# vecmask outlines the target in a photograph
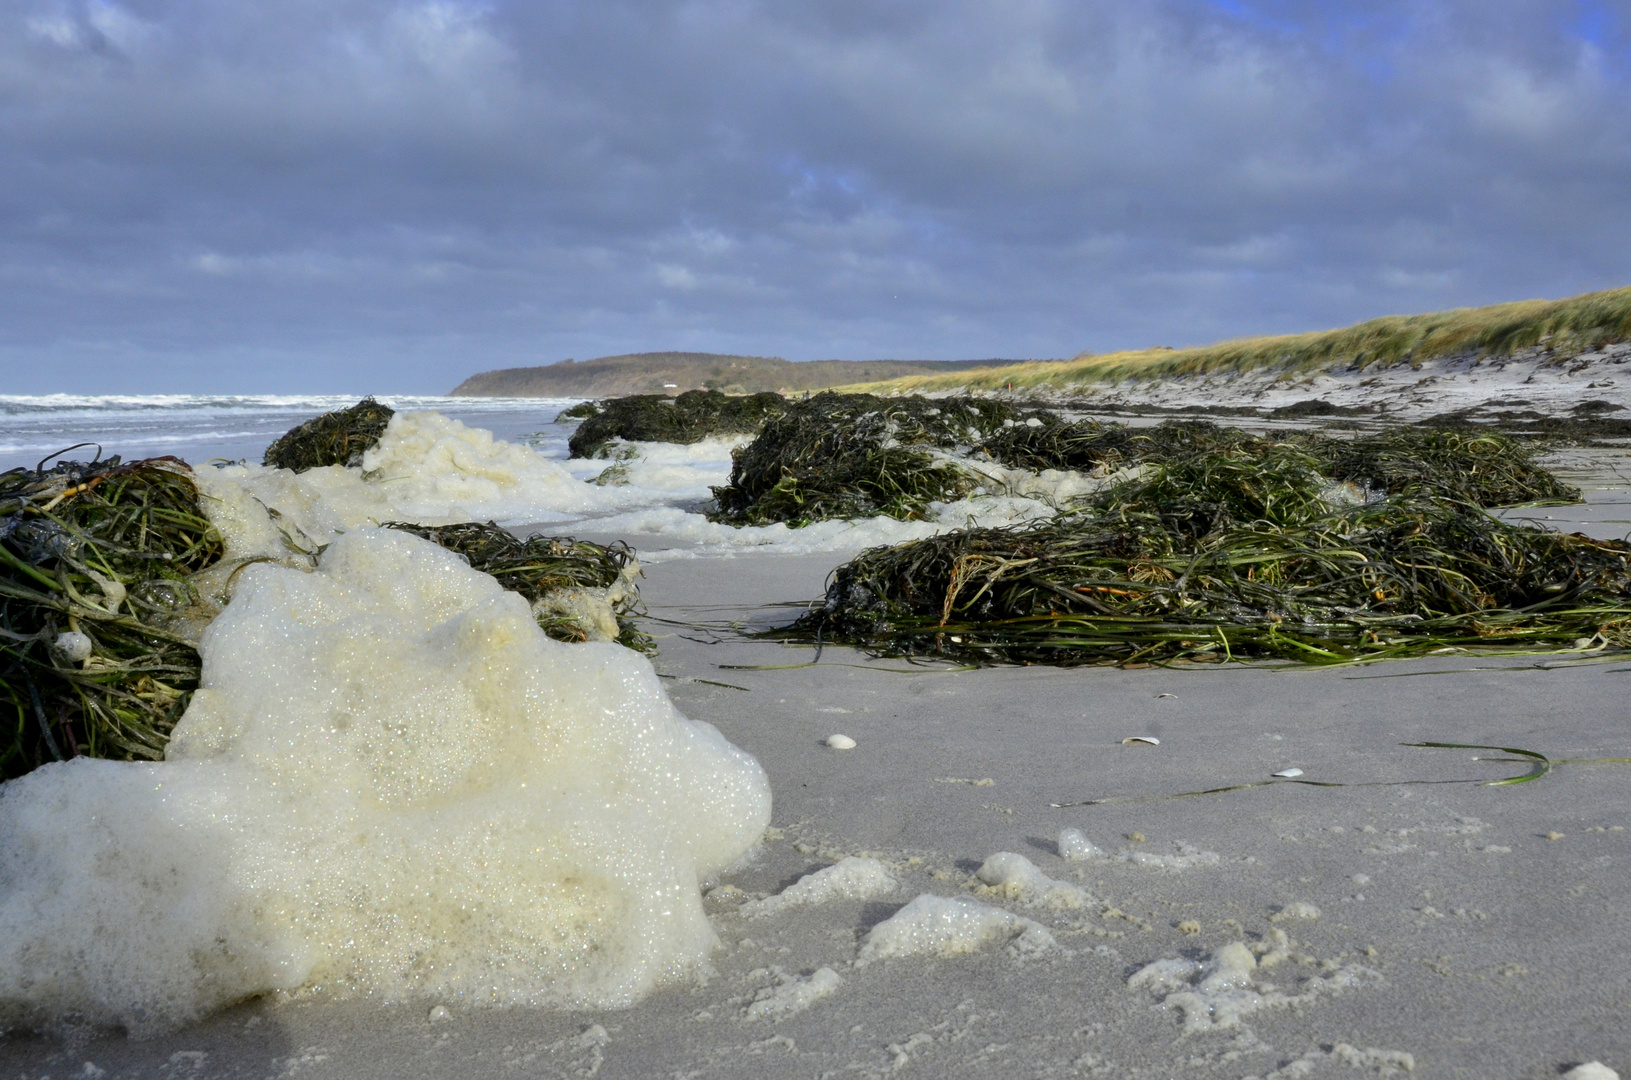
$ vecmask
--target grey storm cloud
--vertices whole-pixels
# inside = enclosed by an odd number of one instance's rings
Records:
[[[442,391],[473,370],[645,349],[686,348],[814,358],[1044,356],[1331,326],[1379,314],[1583,291],[1631,281],[1631,5],[1581,2],[1195,2],[1143,0],[592,0],[412,0],[0,0],[0,365],[9,391]]]

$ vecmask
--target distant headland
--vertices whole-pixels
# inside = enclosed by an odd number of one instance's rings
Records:
[[[607,397],[649,393],[676,393],[694,389],[717,389],[730,394],[815,390],[844,385],[996,367],[1028,361],[996,359],[953,361],[852,361],[834,360],[794,362],[781,358],[689,352],[653,352],[602,357],[581,362],[570,360],[543,366],[501,369],[472,375],[450,392],[455,397]]]

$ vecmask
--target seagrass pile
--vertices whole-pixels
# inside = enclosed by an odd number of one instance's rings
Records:
[[[1313,431],[1261,436],[1203,421],[1171,421],[1143,428],[1087,420],[1030,427],[1022,425],[1002,430],[982,446],[983,451],[1002,464],[1034,470],[1065,469],[1101,474],[1145,462],[1185,469],[1227,468],[1242,463],[1300,455],[1307,467],[1332,481],[1358,484],[1370,492],[1399,493],[1414,487],[1488,506],[1577,499],[1580,494],[1535,463],[1533,445],[1494,431],[1398,427],[1351,439]]]
[[[595,403],[593,412],[577,407],[586,417],[569,439],[570,456],[577,458],[601,457],[612,439],[690,444],[712,437],[758,432],[768,419],[781,414],[789,402],[779,394],[767,392],[744,396],[729,396],[714,390],[691,390],[672,398],[665,395],[633,395]],[[561,416],[573,415],[571,410]]]
[[[12,778],[47,762],[79,755],[133,759],[158,759],[198,682],[200,662],[194,646],[178,627],[179,616],[200,599],[189,578],[223,553],[220,536],[200,512],[190,468],[173,457],[121,463],[117,457],[91,463],[65,462],[43,471],[16,469],[0,475],[0,704],[5,732],[0,738],[0,776]]]
[[[1496,434],[1396,431],[1349,442],[1318,436],[1265,439],[1207,426],[1174,424],[1142,434],[1108,428],[1099,438],[1102,465],[1143,464],[1131,478],[1104,488],[1072,513],[1028,527],[971,529],[865,553],[834,571],[826,597],[791,629],[795,638],[852,643],[882,655],[947,657],[973,663],[1130,663],[1261,658],[1324,662],[1416,655],[1441,650],[1544,651],[1631,645],[1631,545],[1501,521],[1486,508],[1505,503],[1577,499],[1579,493],[1536,465],[1528,448]],[[1071,454],[1092,440],[1080,429],[1062,443]]]
[[[263,459],[263,465],[300,472],[315,468],[336,465],[350,467],[360,465],[364,454],[378,442],[395,412],[370,396],[352,407],[323,414],[294,428],[269,445]]]
[[[713,489],[716,507],[709,518],[730,525],[761,525],[782,522],[794,528],[825,519],[883,515],[906,520],[925,517],[932,502],[958,499],[975,489],[977,478],[931,451],[969,454],[1000,432],[1034,419],[1040,424],[1058,424],[1057,418],[1046,412],[984,398],[883,398],[870,395],[827,392],[788,405],[786,412],[766,423],[756,440],[735,452],[729,485]]]

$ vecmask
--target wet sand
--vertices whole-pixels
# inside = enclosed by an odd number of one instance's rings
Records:
[[[707,902],[722,942],[706,985],[671,987],[628,1011],[572,1013],[464,1008],[459,1002],[254,1001],[173,1035],[137,1043],[118,1036],[0,1041],[0,1073],[21,1077],[870,1077],[1157,1077],[1380,1076],[1411,1062],[1418,1077],[1543,1078],[1584,1060],[1631,1067],[1631,895],[1631,764],[1577,764],[1567,759],[1631,756],[1627,703],[1631,662],[1446,657],[1326,670],[1232,667],[933,670],[829,647],[812,667],[813,652],[745,638],[739,631],[784,622],[844,556],[752,556],[671,560],[650,567],[643,588],[661,641],[656,666],[683,712],[714,723],[767,768],[776,797],[775,829],[754,859],[721,880],[748,895],[773,893],[842,856],[866,853],[892,864],[904,887],[887,900],[830,902],[749,920],[729,888]],[[966,956],[854,963],[864,934],[919,893],[981,896],[973,870],[998,851],[1021,852],[1049,876],[1086,888],[1099,902],[1058,911],[985,891],[983,899],[1049,926],[1061,949],[1027,959],[997,944]],[[1204,957],[1234,941],[1262,948],[1276,929],[1289,935],[1289,958],[1255,978],[1306,1001],[1253,1012],[1237,1026],[1184,1034],[1181,1010],[1127,980],[1153,960]],[[824,966],[843,979],[834,994],[778,1021],[745,1017],[754,996]],[[1605,481],[1585,508],[1545,508],[1554,525],[1620,537],[1625,490]],[[1404,747],[1420,741],[1498,744],[1535,751],[1561,763],[1531,783],[1491,787],[1475,783],[1528,771],[1498,752]],[[1053,849],[1060,828],[1079,827],[1109,858],[1068,864]],[[1339,788],[1285,783],[1183,798],[1161,797],[1265,779],[1290,766]],[[1329,993],[1317,981],[1346,969],[1354,985]],[[835,752],[822,741],[837,731],[854,737],[856,749]],[[1297,903],[1316,906],[1318,918],[1286,918]],[[1108,797],[1129,800],[1074,808],[1050,805]],[[1181,870],[1147,864],[1188,851]],[[1122,744],[1131,735],[1159,738],[1159,746]]]

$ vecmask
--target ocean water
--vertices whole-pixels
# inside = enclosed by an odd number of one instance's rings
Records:
[[[0,395],[0,471],[20,466],[34,467],[41,459],[78,443],[100,444],[104,456],[118,454],[127,459],[173,454],[197,465],[215,459],[260,461],[266,447],[285,431],[324,412],[355,405],[357,398],[341,396],[223,396],[155,395],[148,396]],[[487,430],[508,441],[532,442],[545,455],[565,457],[570,428],[551,424],[557,414],[578,399],[421,397],[380,395],[378,399],[398,410],[432,410]],[[72,451],[68,456],[84,460],[95,453],[95,446]]]

